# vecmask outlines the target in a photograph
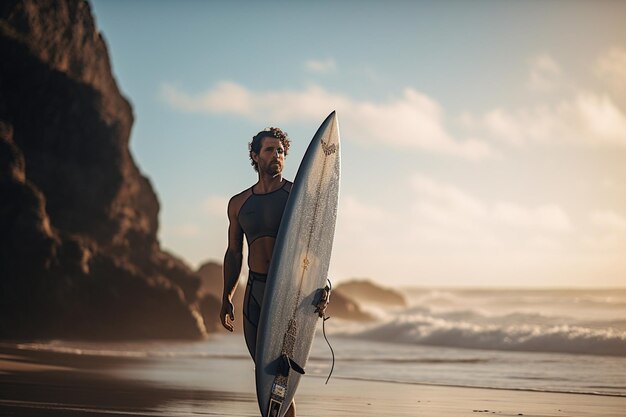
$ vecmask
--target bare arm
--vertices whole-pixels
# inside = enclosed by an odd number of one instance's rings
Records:
[[[235,293],[242,264],[243,232],[238,221],[238,210],[237,203],[234,198],[229,201],[228,210],[229,225],[228,232],[228,246],[225,254],[223,271],[224,273],[224,282],[222,304],[220,316],[223,325],[228,331],[233,331],[234,309],[232,302],[232,298]]]

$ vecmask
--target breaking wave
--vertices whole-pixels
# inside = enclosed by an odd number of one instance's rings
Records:
[[[342,333],[343,335],[371,340],[409,344],[474,349],[534,352],[546,352],[618,356],[626,357],[626,332],[610,328],[595,328],[566,324],[550,324],[548,320],[536,320],[537,324],[519,324],[523,320],[517,315],[503,317],[500,324],[481,322],[474,317],[472,321],[462,320],[472,314],[448,314],[446,318],[426,314],[402,315],[359,331]]]

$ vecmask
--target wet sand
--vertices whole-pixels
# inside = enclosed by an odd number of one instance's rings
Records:
[[[0,349],[0,416],[259,416],[254,390],[250,360],[227,360],[216,358],[189,359],[171,358],[128,358],[80,355],[15,349],[4,344]],[[324,385],[324,377],[309,376],[303,378],[297,397],[298,415],[303,417],[386,416],[444,417],[493,415],[498,416],[578,416],[621,417],[626,415],[626,398],[605,396],[422,385],[335,379]],[[199,360],[203,361],[202,374],[197,373]]]

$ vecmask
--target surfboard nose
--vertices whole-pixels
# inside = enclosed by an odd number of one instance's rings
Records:
[[[336,110],[333,110],[327,117],[323,124],[323,126],[328,126],[326,127],[330,129],[332,136],[336,136],[336,140],[339,141],[339,127],[337,114]]]

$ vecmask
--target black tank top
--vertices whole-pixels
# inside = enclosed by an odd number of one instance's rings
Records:
[[[238,219],[249,245],[250,245],[258,238],[266,236],[276,238],[286,203],[289,196],[289,191],[285,188],[290,182],[286,180],[283,186],[271,192],[264,194],[255,194],[252,190],[252,193],[243,204],[239,212]]]

